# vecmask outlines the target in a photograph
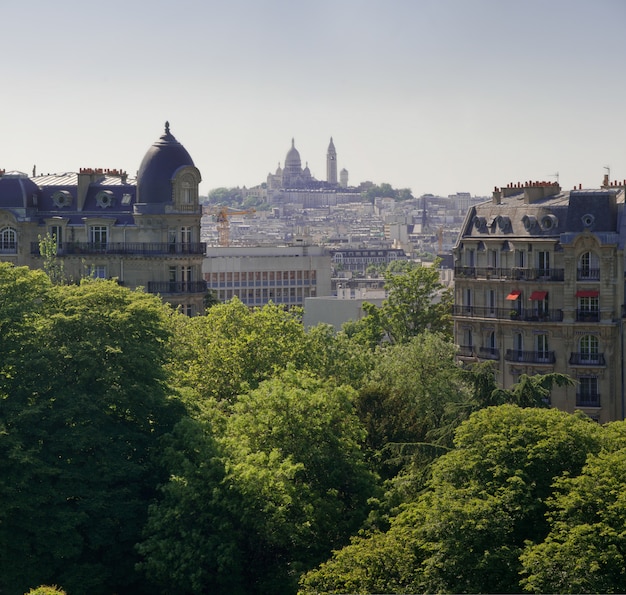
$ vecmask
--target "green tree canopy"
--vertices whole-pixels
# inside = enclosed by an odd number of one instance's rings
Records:
[[[261,383],[258,388],[239,396],[230,413],[214,430],[220,437],[217,443],[196,422],[177,428],[177,439],[181,441],[170,454],[171,480],[163,487],[164,499],[152,508],[145,542],[139,547],[145,558],[143,566],[147,573],[157,579],[159,587],[181,592],[256,593],[293,593],[300,573],[313,567],[329,555],[332,548],[342,546],[367,515],[367,500],[374,493],[375,479],[366,466],[361,448],[364,432],[354,411],[355,391],[347,386],[338,386],[290,368],[279,376]]]
[[[437,265],[430,267],[414,267],[400,273],[395,273],[387,270],[384,275],[388,296],[380,308],[367,302],[363,306],[368,315],[360,320],[344,326],[345,332],[356,340],[373,347],[387,341],[394,343],[403,343],[426,330],[442,333],[448,337],[452,337],[451,315],[452,297],[451,292],[440,283]]]
[[[524,589],[531,592],[586,593],[624,593],[626,589],[626,472],[626,423],[616,422],[607,428],[605,447],[599,454],[590,456],[580,476],[559,478],[556,484],[554,496],[550,499],[548,516],[550,532],[544,541],[528,544],[521,558],[525,576],[522,581]]]
[[[146,499],[155,488],[160,476],[152,456],[158,437],[169,430],[181,412],[169,399],[162,366],[168,357],[169,311],[156,297],[122,288],[110,281],[88,281],[78,286],[53,286],[43,273],[0,266],[0,296],[22,297],[19,302],[9,299],[0,303],[0,324],[10,340],[2,340],[0,367],[0,461],[2,481],[0,497],[0,586],[5,593],[21,593],[38,584],[58,582],[70,591],[95,593],[130,590],[141,592],[134,569],[134,547],[147,511]]]
[[[455,436],[455,449],[444,455],[435,462],[428,490],[413,502],[404,505],[402,512],[393,518],[388,531],[357,539],[316,570],[308,573],[301,581],[302,593],[385,592],[408,593],[426,592],[493,593],[515,593],[520,591],[521,555],[528,541],[540,544],[550,531],[545,515],[556,478],[580,475],[588,455],[599,452],[602,446],[602,428],[584,416],[567,414],[559,411],[503,405],[478,411],[460,426]]]

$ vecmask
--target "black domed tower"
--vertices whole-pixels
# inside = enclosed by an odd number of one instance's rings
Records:
[[[141,242],[160,247],[157,251],[161,257],[152,261],[150,269],[146,271],[148,292],[161,294],[172,305],[179,306],[186,312],[191,314],[203,312],[203,299],[206,294],[206,284],[203,280],[202,269],[205,247],[200,241],[202,207],[199,203],[199,186],[201,176],[186,148],[171,134],[168,121],[164,133],[148,150],[141,163],[137,178],[137,201],[134,206],[134,219],[138,229]]]
[[[198,186],[201,180],[201,176],[191,157],[183,145],[170,133],[169,122],[165,122],[165,133],[149,148],[143,159],[138,172],[137,183],[137,196],[139,205],[152,205],[152,208],[143,209],[151,212],[158,211],[167,204],[177,207],[187,205],[198,205]]]

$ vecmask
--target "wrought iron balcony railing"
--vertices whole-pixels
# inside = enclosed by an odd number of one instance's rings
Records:
[[[495,360],[499,359],[500,355],[499,349],[495,348],[485,347],[480,347],[478,353],[478,357],[484,359],[488,359]]]
[[[581,322],[600,322],[600,311],[578,310],[576,312],[576,321]]]
[[[569,363],[572,365],[601,366],[605,366],[606,364],[604,353],[571,352]]]
[[[178,243],[138,242],[134,243],[124,242],[62,242],[58,244],[57,251],[58,256],[90,254],[132,255],[147,256],[182,255],[204,255],[206,251],[206,243],[202,242]],[[31,242],[31,254],[40,255],[39,242]]]
[[[580,281],[588,280],[595,281],[600,279],[600,268],[577,268],[577,280]]]
[[[453,310],[453,315],[460,317],[485,318],[498,319],[507,319],[526,322],[530,321],[535,322],[541,321],[546,322],[559,322],[563,320],[563,311],[560,309],[556,309],[541,311],[534,309],[524,309],[518,310],[510,308],[495,308],[483,306],[472,306],[454,305]]]
[[[586,394],[584,393],[576,393],[576,407],[601,407],[600,394],[598,393]]]
[[[454,268],[455,278],[460,279],[464,278],[483,279],[503,279],[525,281],[552,281],[556,282],[564,280],[564,269],[550,269],[515,267],[511,268],[491,267],[458,266]]]
[[[474,346],[470,345],[460,345],[458,349],[457,354],[459,357],[476,357],[476,351]]]
[[[205,281],[190,281],[188,282],[149,282],[147,289],[149,293],[168,294],[179,294],[202,293],[207,293],[207,285]]]
[[[529,351],[509,349],[505,353],[505,360],[513,362],[534,363],[538,363],[553,364],[556,360],[555,351]]]

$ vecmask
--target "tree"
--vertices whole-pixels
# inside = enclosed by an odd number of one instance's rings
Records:
[[[378,592],[414,593],[418,592],[501,593],[520,593],[521,555],[528,541],[540,544],[548,534],[550,528],[545,516],[556,478],[579,475],[589,454],[599,453],[603,443],[602,428],[581,414],[571,415],[559,411],[503,405],[479,410],[457,429],[454,448],[434,462],[429,488],[415,500],[403,505],[399,514],[391,518],[389,530],[355,540],[343,551],[335,552],[331,560],[302,578],[303,593]]]
[[[0,306],[0,323],[7,331],[10,341],[2,344],[7,351],[0,363],[0,460],[2,484],[0,491],[0,586],[6,593],[22,593],[30,586],[58,581],[71,592],[142,592],[134,568],[134,547],[147,511],[146,502],[161,477],[152,456],[159,436],[169,430],[181,412],[168,398],[163,366],[168,355],[169,311],[155,296],[134,292],[107,281],[88,281],[78,286],[53,286],[42,272],[0,268],[5,276],[1,295],[24,296],[19,315],[14,304]]]
[[[49,233],[44,236],[39,236],[39,250],[43,260],[43,269],[50,278],[53,283],[57,284],[65,282],[64,263],[57,257],[58,248],[56,236],[51,236]]]
[[[300,573],[313,567],[329,555],[332,548],[342,546],[359,526],[367,513],[367,502],[375,488],[375,478],[367,468],[361,449],[364,433],[354,412],[355,391],[289,368],[279,376],[263,382],[257,388],[239,396],[230,413],[208,429],[206,421],[180,423],[175,436],[177,442],[169,452],[171,479],[163,488],[164,499],[152,508],[146,538],[140,549],[145,558],[143,569],[157,580],[160,588],[182,593],[293,593]]]
[[[379,360],[359,394],[358,413],[367,431],[367,444],[381,464],[380,471],[385,477],[392,477],[404,467],[415,469],[416,463],[422,467],[451,447],[454,428],[469,415],[468,405],[470,392],[464,383],[455,359],[456,351],[454,345],[438,334],[426,331],[403,344],[395,345],[378,354]]]
[[[426,330],[442,333],[452,339],[451,312],[452,298],[450,290],[441,285],[436,262],[433,267],[418,267],[410,268],[400,273],[386,271],[384,275],[388,296],[380,308],[367,302],[363,306],[367,316],[357,322],[345,326],[346,333],[358,340],[373,347],[386,340],[392,343],[402,343]]]
[[[527,540],[539,542],[549,533],[545,515],[555,479],[567,473],[577,475],[581,470],[589,453],[597,452],[601,446],[601,428],[582,415],[570,415],[556,410],[526,409],[505,405],[476,412],[457,429],[454,450],[440,458],[434,465],[430,491],[424,495],[425,517],[422,535],[426,542],[422,577],[424,588],[432,592],[519,592],[520,555]]]
[[[572,386],[575,382],[572,378],[565,374],[557,373],[548,373],[548,374],[529,376],[525,374],[520,375],[518,382],[513,385],[510,389],[496,389],[491,393],[489,401],[483,405],[510,403],[522,407],[549,407],[549,400],[550,394],[554,386]]]
[[[177,356],[171,367],[175,383],[178,387],[192,390],[203,399],[214,399],[227,403],[233,402],[239,393],[256,386],[279,370],[285,369],[289,361],[300,367],[306,355],[305,334],[299,311],[286,311],[277,305],[269,304],[262,308],[251,310],[236,298],[227,303],[215,305],[208,310],[206,316],[189,318],[181,316],[175,328],[174,347]]]
[[[549,511],[547,516],[551,529],[545,541],[528,544],[521,558],[524,576],[521,583],[525,590],[532,592],[586,593],[622,593],[626,591],[626,576],[624,572],[626,565],[626,444],[624,438],[625,422],[618,422],[606,429],[609,436],[607,447],[600,454],[590,456],[581,474],[576,477],[561,477],[555,485],[555,495],[549,500]]]

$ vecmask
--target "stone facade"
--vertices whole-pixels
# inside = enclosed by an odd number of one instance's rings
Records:
[[[48,234],[56,240],[58,258],[62,260],[66,280],[76,282],[86,276],[117,279],[120,283],[133,288],[142,287],[191,315],[203,312],[206,284],[200,275],[206,246],[200,242],[201,207],[198,200],[198,188],[201,177],[186,149],[173,137],[166,123],[164,134],[150,147],[141,164],[136,181],[128,178],[124,171],[85,168],[76,173],[30,176],[19,172],[0,172],[0,259],[33,268],[44,267],[38,239]]]
[[[498,383],[506,389],[515,383],[521,374],[566,373],[576,381],[575,386],[553,389],[550,405],[569,412],[579,409],[601,422],[624,418],[624,390],[623,367],[624,243],[626,239],[626,222],[624,218],[624,184],[610,184],[606,178],[601,189],[564,191],[555,183],[525,183],[495,189],[492,200],[473,207],[469,211],[455,247],[455,285],[454,330],[460,358],[463,362],[492,361],[495,367]]]

